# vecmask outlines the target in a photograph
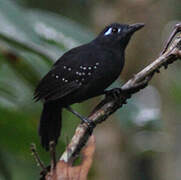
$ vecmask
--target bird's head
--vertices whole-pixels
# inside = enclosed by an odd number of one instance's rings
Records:
[[[139,23],[130,25],[124,24],[122,24],[114,23],[104,28],[104,30],[100,33],[96,39],[96,41],[98,41],[102,45],[106,47],[118,48],[122,48],[125,49],[131,37],[134,33],[135,32],[143,27],[144,25],[143,23]]]

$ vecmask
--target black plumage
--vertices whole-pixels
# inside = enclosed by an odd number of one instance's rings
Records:
[[[72,104],[81,102],[88,99],[105,93],[105,89],[117,79],[123,69],[124,63],[125,49],[133,33],[137,30],[144,26],[142,24],[138,24],[130,25],[114,23],[106,27],[94,40],[87,44],[74,48],[67,52],[61,57],[58,60],[53,66],[51,70],[45,75],[38,85],[36,89],[34,98],[37,100],[43,100],[44,105],[40,121],[39,130],[39,134],[41,137],[41,142],[44,148],[48,150],[50,141],[55,141],[56,144],[59,136],[60,136],[61,124],[61,114],[62,108],[69,106]]]

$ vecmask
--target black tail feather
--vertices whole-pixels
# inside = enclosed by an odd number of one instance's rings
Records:
[[[50,103],[45,103],[43,107],[43,110],[41,116],[39,127],[39,134],[41,138],[41,143],[44,148],[48,151],[49,149],[49,142],[52,141],[54,141],[56,145],[58,140],[58,139],[60,135],[61,127],[61,113],[62,109],[60,105],[54,102],[52,104],[52,102]]]

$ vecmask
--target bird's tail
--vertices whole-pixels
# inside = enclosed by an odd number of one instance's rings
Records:
[[[49,142],[52,141],[54,141],[56,145],[57,143],[58,137],[60,136],[61,126],[61,114],[62,110],[61,106],[57,103],[50,102],[44,104],[39,125],[39,134],[41,138],[41,143],[44,148],[48,151],[49,149]]]

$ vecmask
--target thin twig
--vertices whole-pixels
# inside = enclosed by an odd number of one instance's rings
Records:
[[[55,142],[54,141],[50,141],[49,145],[50,147],[51,163],[51,169],[55,169],[56,165],[56,153]]]
[[[36,149],[36,145],[32,143],[31,146],[31,150],[33,157],[34,155],[35,160],[38,164],[38,166],[40,166],[45,173],[47,171],[47,169],[44,164],[41,160],[38,154]]]
[[[179,23],[175,25],[173,30],[168,39],[163,49],[164,50],[162,50],[160,55],[164,54],[168,48],[171,42],[175,36],[178,32],[181,32],[181,23]]]
[[[161,55],[156,59],[149,65],[144,68],[143,70],[138,73],[120,88],[123,90],[129,90],[133,89],[140,83],[146,80],[149,82],[155,73],[160,71],[158,70],[162,67],[166,67],[178,59],[181,58],[181,35],[180,35],[171,43],[170,47],[166,49],[165,53]],[[94,122],[95,124],[96,125],[107,119],[108,117],[124,104],[126,104],[126,100],[131,97],[131,96],[134,92],[129,91],[131,92],[128,94],[120,94],[120,96],[116,99],[112,99],[106,98],[97,105],[93,112],[89,117],[89,120]],[[60,159],[66,162],[68,162],[72,161],[77,154],[79,154],[82,148],[90,137],[90,132],[94,130],[89,128],[86,123],[81,123],[76,129],[74,136],[73,136],[71,141],[62,155]]]

